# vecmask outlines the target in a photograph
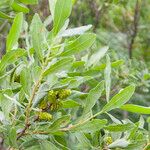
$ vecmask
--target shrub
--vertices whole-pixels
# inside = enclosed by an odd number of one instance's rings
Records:
[[[150,114],[150,108],[125,103],[129,101],[135,90],[135,85],[132,84],[122,89],[114,96],[110,96],[111,77],[111,66],[121,64],[111,63],[108,54],[106,63],[98,67],[99,60],[104,56],[108,49],[108,47],[103,48],[86,58],[82,55],[92,46],[96,38],[96,35],[87,31],[91,28],[91,25],[84,26],[72,29],[68,29],[69,18],[72,7],[72,0],[58,0],[56,1],[50,0],[51,4],[50,10],[52,15],[53,23],[53,30],[47,31],[38,14],[34,14],[30,27],[25,20],[22,12],[17,14],[14,21],[7,38],[6,46],[7,52],[0,62],[0,135],[2,139],[4,148],[13,149],[42,149],[46,150],[63,149],[112,149],[116,148],[125,149],[141,149],[148,144],[148,132],[144,127],[144,120],[142,116],[138,122],[134,123],[128,119],[123,120],[119,120],[110,114],[110,111],[114,111],[119,108],[119,109],[137,113]],[[101,102],[99,98],[106,94],[106,98],[104,106],[100,107]],[[21,33],[21,38],[25,46],[20,49],[18,41]],[[104,69],[104,80],[100,79],[99,69]]]

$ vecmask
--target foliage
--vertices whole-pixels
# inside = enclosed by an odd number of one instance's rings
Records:
[[[114,58],[109,51],[109,46],[100,47],[99,49],[95,48],[96,35],[90,31],[92,25],[87,25],[75,28],[68,28],[69,22],[69,18],[72,8],[72,0],[49,0],[51,13],[53,22],[53,26],[52,30],[48,30],[47,26],[43,23],[38,14],[34,15],[30,25],[27,21],[23,13],[26,13],[26,7],[20,12],[16,14],[11,28],[7,36],[6,45],[7,51],[0,61],[0,136],[3,142],[3,148],[8,149],[25,149],[29,150],[34,149],[38,150],[79,149],[122,149],[131,150],[144,149],[148,150],[150,139],[149,135],[150,129],[150,120],[146,115],[150,115],[150,108],[139,105],[131,104],[126,104],[141,86],[139,80],[135,80],[131,81],[129,77],[134,78],[138,76],[142,77],[143,82],[149,86],[148,82],[143,81],[149,80],[149,73],[137,74],[125,64],[123,59]],[[134,113],[141,114],[137,121],[114,116],[117,111],[122,112],[122,110]],[[26,4],[32,1],[24,0],[19,1]],[[124,76],[124,68],[130,70]],[[104,57],[107,52],[106,63]],[[119,82],[118,86],[112,87]],[[21,5],[17,4],[16,9]],[[120,80],[122,78],[128,81]]]

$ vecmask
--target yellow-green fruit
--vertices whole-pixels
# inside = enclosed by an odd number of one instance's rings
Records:
[[[50,108],[51,111],[58,110],[61,106],[62,105],[59,100],[57,103],[53,103]]]
[[[44,100],[39,104],[39,108],[42,109],[46,109],[47,108],[47,104],[46,100]]]
[[[105,140],[107,145],[111,144],[113,142],[112,137],[109,136],[108,138],[107,136]]]
[[[40,112],[38,116],[40,120],[44,120],[49,121],[52,119],[52,115],[46,112]]]
[[[57,98],[58,91],[57,91],[52,90],[48,92],[48,101],[53,102],[55,102]]]
[[[64,89],[60,90],[58,94],[59,94],[59,98],[62,99],[64,99],[71,95],[71,90],[69,89]]]

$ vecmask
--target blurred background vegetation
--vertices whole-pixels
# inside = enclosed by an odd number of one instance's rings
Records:
[[[150,106],[150,14],[150,0],[85,0],[74,0],[73,2],[74,4],[72,14],[70,20],[70,26],[72,27],[90,24],[94,25],[92,29],[97,35],[97,42],[94,44],[89,53],[92,54],[96,52],[100,48],[105,46],[109,46],[109,54],[111,58],[111,62],[115,61],[120,60],[121,64],[118,68],[114,68],[112,71],[112,95],[114,95],[118,89],[122,88],[131,83],[135,83],[137,85],[136,92],[132,100],[135,104],[140,104],[144,106]],[[24,12],[27,21],[30,23],[34,13],[38,13],[45,24],[47,24],[47,28],[51,29],[51,18],[49,15],[49,5],[48,0],[33,0],[32,2],[28,0],[4,0],[0,2],[0,57],[5,54],[5,40],[10,28],[14,17],[16,13],[20,11]],[[106,60],[104,57],[101,62],[102,64],[106,62]],[[124,113],[122,117],[127,117],[128,114]],[[133,117],[132,115],[129,116]]]

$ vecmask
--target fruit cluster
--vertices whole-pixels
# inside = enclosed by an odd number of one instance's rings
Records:
[[[39,108],[43,110],[42,111],[39,115],[39,119],[42,120],[50,120],[52,119],[52,115],[47,112],[52,111],[58,110],[61,106],[61,101],[65,99],[69,96],[70,96],[71,92],[71,90],[69,89],[61,89],[59,90],[50,90],[46,96],[44,98],[39,104]]]

